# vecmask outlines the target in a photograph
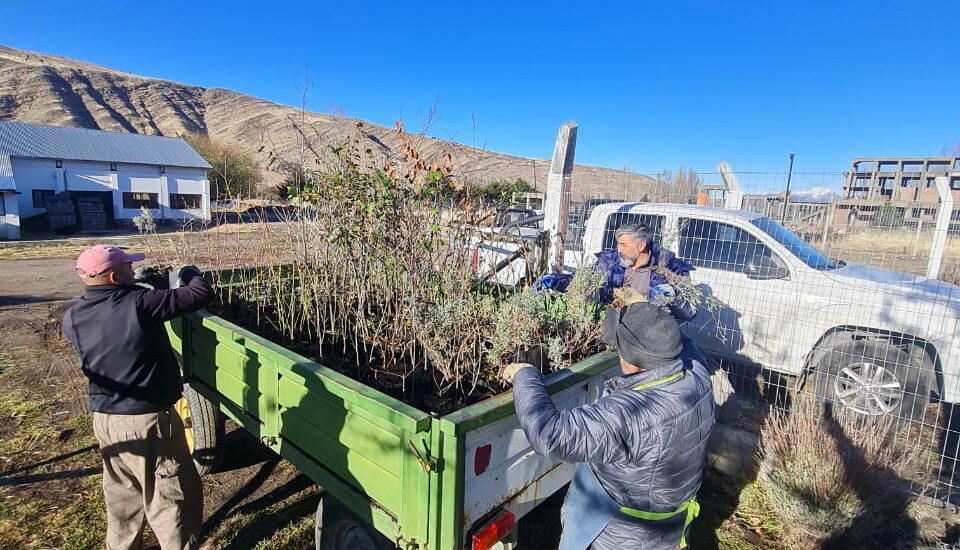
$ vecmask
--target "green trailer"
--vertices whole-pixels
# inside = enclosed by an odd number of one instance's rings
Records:
[[[317,548],[386,548],[448,550],[516,547],[516,522],[571,480],[573,465],[554,462],[533,452],[519,425],[509,391],[444,416],[428,414],[212,314],[202,311],[170,322],[171,342],[179,354],[190,391],[189,407],[196,433],[196,453],[216,453],[217,438],[204,407],[223,412],[324,489],[317,515]],[[562,409],[596,400],[606,378],[619,371],[616,355],[605,352],[546,377],[551,392]]]

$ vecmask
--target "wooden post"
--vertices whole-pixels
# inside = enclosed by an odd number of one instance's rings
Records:
[[[547,233],[549,244],[546,256],[549,271],[559,272],[563,270],[564,248],[563,241],[566,233],[568,217],[569,198],[574,161],[577,131],[577,123],[570,121],[563,124],[559,130],[546,186],[544,205],[544,223],[543,232]]]
[[[938,211],[931,252],[926,275],[928,279],[938,279],[946,239],[953,209],[953,200],[947,176],[939,176],[935,180],[940,200],[940,205]]]

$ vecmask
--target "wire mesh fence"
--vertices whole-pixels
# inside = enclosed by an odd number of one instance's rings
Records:
[[[956,465],[960,441],[960,337],[960,217],[955,211],[938,227],[941,204],[935,188],[905,187],[903,193],[862,197],[848,191],[843,173],[662,172],[656,175],[609,173],[580,187],[575,177],[567,198],[569,205],[564,244],[569,269],[595,261],[597,253],[616,249],[615,230],[628,223],[648,226],[657,247],[694,267],[689,277],[700,301],[697,315],[683,326],[685,334],[712,358],[719,401],[739,405],[734,421],[756,429],[771,411],[790,408],[797,399],[814,399],[851,412],[868,421],[888,421],[899,445],[911,446],[918,457],[915,470],[903,477],[914,493],[960,505],[960,476]],[[530,264],[515,258],[511,281],[516,283]],[[540,219],[530,218],[527,236],[535,234]],[[523,220],[515,220],[516,236],[522,236]],[[794,192],[786,193],[788,177]],[[934,245],[939,232],[942,248]]]

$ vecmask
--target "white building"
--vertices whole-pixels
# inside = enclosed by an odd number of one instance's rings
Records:
[[[141,206],[149,208],[156,220],[210,220],[210,194],[207,170],[211,166],[183,139],[0,121],[0,238],[19,239],[21,220],[46,213],[46,202],[56,194],[66,191],[75,205],[81,202],[103,205],[102,213],[108,226],[138,216]],[[79,222],[85,213],[79,208],[76,213]]]

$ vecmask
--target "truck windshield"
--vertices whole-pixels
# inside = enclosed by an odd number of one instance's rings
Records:
[[[765,217],[761,217],[751,220],[751,223],[759,228],[779,243],[786,247],[790,252],[810,267],[819,270],[826,270],[835,269],[841,265],[836,261],[832,260],[805,241],[779,224]]]

